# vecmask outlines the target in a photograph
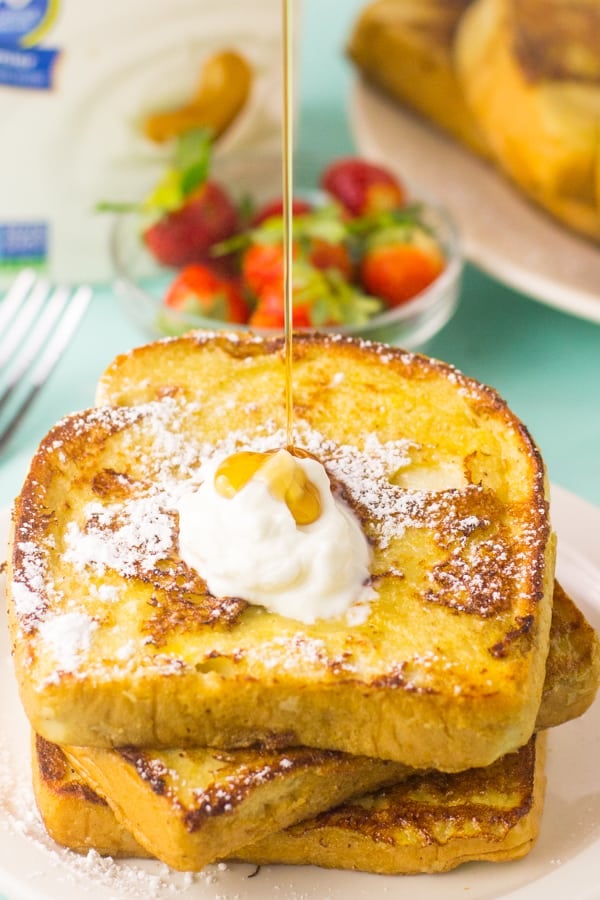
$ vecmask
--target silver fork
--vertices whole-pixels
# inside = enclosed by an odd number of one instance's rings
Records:
[[[16,430],[38,393],[45,384],[79,325],[92,296],[91,287],[84,285],[74,289],[65,286],[53,287],[47,282],[38,278],[32,270],[23,270],[0,302],[0,452]]]

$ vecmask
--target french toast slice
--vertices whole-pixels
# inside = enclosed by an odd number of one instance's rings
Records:
[[[284,863],[321,866],[391,874],[409,874],[447,871],[467,861],[481,860],[496,861],[521,858],[530,850],[538,834],[543,805],[544,785],[543,767],[545,735],[539,734],[526,746],[486,768],[451,774],[433,773],[412,775],[404,782],[363,796],[282,831],[272,833],[256,843],[235,852],[234,858],[255,863]],[[73,769],[59,747],[38,737],[34,747],[33,764],[34,791],[39,811],[50,835],[60,844],[81,853],[93,850],[114,857],[149,857],[149,853],[116,818],[109,805],[93,792]]]
[[[283,340],[196,333],[147,345],[117,359],[100,382],[99,401],[113,404],[65,418],[42,442],[16,506],[8,589],[14,656],[22,700],[34,730],[63,745],[165,747],[240,746],[270,739],[393,760],[418,768],[453,770],[485,765],[526,743],[533,731],[541,698],[551,619],[554,554],[543,461],[527,430],[495,392],[438,361],[385,346],[332,336],[301,335],[294,342],[295,443],[316,455],[358,516],[373,549],[372,580],[378,596],[358,615],[303,624],[236,599],[211,596],[198,574],[185,566],[178,553],[175,499],[199,484],[202,461],[240,448],[267,449],[285,444]]]
[[[465,100],[454,65],[453,46],[460,19],[473,0],[375,0],[362,10],[353,28],[348,44],[348,54],[360,72],[373,84],[392,97],[443,129],[483,157],[490,156],[489,148]]]
[[[200,868],[203,863],[227,854],[241,829],[272,834],[278,821],[307,819],[306,803],[324,811],[351,794],[356,797],[361,785],[396,784],[415,773],[398,764],[386,764],[376,760],[298,749],[281,753],[259,750],[219,752],[201,751],[126,751],[85,748],[59,748],[37,737],[34,777],[48,782],[48,804],[58,804],[46,813],[52,835],[69,846],[90,847],[93,834],[81,828],[77,803],[74,817],[69,817],[67,805],[55,799],[71,789],[70,763],[88,786],[107,799],[130,842],[131,831],[138,836],[146,851],[177,868]],[[537,728],[559,724],[582,713],[591,703],[598,687],[600,648],[594,631],[560,585],[555,585],[551,636],[543,698],[536,722]],[[103,808],[97,811],[99,832],[96,848],[104,846],[109,813]],[[266,802],[264,785],[269,781],[269,814],[267,823],[259,812]],[[128,847],[119,843],[118,836],[108,846]],[[214,774],[215,758],[219,771]],[[210,812],[205,813],[208,797]],[[328,782],[323,793],[323,778]]]
[[[596,632],[559,582],[555,581],[554,589],[550,647],[547,659],[546,670],[542,699],[535,726],[539,730],[550,729],[580,716],[589,708],[596,696],[600,679],[600,641]]]
[[[350,869],[380,874],[413,874],[446,872],[464,863],[477,860],[504,861],[522,858],[531,850],[538,836],[544,803],[545,734],[537,734],[524,747],[499,759],[490,766],[452,774],[436,772],[415,775],[391,788],[372,793],[265,838],[235,854],[242,860],[255,863],[312,864],[328,868]]]
[[[151,854],[137,842],[130,831],[119,823],[108,804],[88,785],[69,763],[61,748],[34,734],[32,742],[32,781],[35,800],[48,834],[59,844],[78,853],[86,853],[92,849],[104,856],[119,857],[152,858]]]
[[[219,858],[229,855],[239,847],[338,804],[348,798],[383,785],[397,782],[412,772],[405,765],[388,761],[360,758],[334,752],[304,748],[289,748],[283,751],[265,748],[240,749],[227,751],[206,749],[143,750],[135,748],[106,749],[63,746],[64,756],[95,792],[106,799],[117,818],[147,850],[175,869],[197,871]]]

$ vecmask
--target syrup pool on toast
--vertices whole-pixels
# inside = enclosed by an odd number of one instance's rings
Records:
[[[316,487],[309,479],[301,466],[295,463],[294,456],[299,455],[306,457],[307,453],[280,450],[262,453],[254,451],[241,451],[228,457],[219,465],[214,477],[214,485],[217,492],[225,497],[231,498],[254,477],[260,478],[266,482],[272,495],[278,500],[285,502],[297,525],[307,525],[316,521],[321,514],[322,505],[319,493]]]

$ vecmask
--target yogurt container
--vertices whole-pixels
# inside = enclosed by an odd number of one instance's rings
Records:
[[[111,217],[95,212],[99,201],[139,201],[162,174],[173,149],[168,142],[159,145],[145,136],[143,124],[148,114],[184,105],[196,91],[205,60],[224,49],[237,50],[250,64],[252,74],[249,98],[217,145],[217,155],[245,146],[254,149],[279,147],[282,112],[281,0],[126,0],[103,0],[0,0],[0,120],[2,124],[2,166],[0,170],[0,283],[5,285],[19,268],[32,264],[55,280],[100,282],[109,278],[108,237]]]

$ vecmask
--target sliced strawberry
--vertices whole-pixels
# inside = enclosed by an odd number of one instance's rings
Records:
[[[251,222],[252,227],[256,227],[271,218],[283,216],[283,199],[279,198],[272,201],[261,207],[254,215]],[[307,201],[294,198],[292,204],[292,216],[298,216],[312,211],[313,206]]]
[[[318,327],[343,324],[362,325],[383,307],[381,300],[364,295],[360,289],[349,283],[337,269],[320,270],[305,259],[297,259],[293,265],[293,327]],[[283,279],[274,279],[265,283],[259,296],[256,308],[250,319],[251,326],[284,328],[284,296]]]
[[[245,286],[255,295],[260,295],[265,287],[273,282],[280,283],[283,278],[283,245],[279,242],[265,244],[257,243],[250,246],[245,252],[242,259],[242,275]],[[302,259],[321,271],[337,270],[346,280],[351,281],[354,273],[354,265],[348,250],[343,244],[334,244],[319,238],[313,238],[294,243],[293,254],[294,259]]]
[[[212,245],[233,235],[238,227],[238,216],[235,206],[224,189],[214,182],[206,181],[192,193],[180,208],[165,215],[145,231],[143,237],[148,248],[158,262],[165,266],[180,267],[192,262],[201,262],[210,258],[210,249]]]
[[[163,301],[165,307],[194,315],[199,315],[231,323],[246,323],[249,312],[240,286],[232,280],[224,278],[206,265],[195,263],[185,267],[173,281]]]
[[[282,244],[278,242],[272,243],[253,243],[245,251],[242,258],[242,279],[249,291],[257,296],[261,294],[264,288],[273,282],[281,283],[283,279],[283,269],[284,265]]]
[[[334,162],[327,167],[321,177],[321,187],[339,201],[352,216],[362,216],[403,206],[406,202],[406,191],[398,179],[390,172],[383,167],[358,158],[344,158]]]
[[[438,277],[445,265],[444,255],[438,243],[426,232],[421,228],[415,227],[403,228],[399,227],[386,230],[372,238],[361,262],[360,275],[363,286],[368,293],[384,299],[389,306],[394,307],[407,302],[424,290]]]
[[[354,264],[348,249],[343,243],[335,243],[319,238],[311,238],[308,244],[308,257],[311,263],[317,268],[325,271],[332,270],[338,271],[347,281],[352,281],[354,274]]]
[[[272,328],[283,329],[285,317],[283,295],[283,285],[274,281],[265,286],[260,295],[258,303],[250,318],[250,326],[258,328]],[[295,328],[310,327],[312,323],[310,303],[300,303],[294,297],[292,312],[293,325]]]

